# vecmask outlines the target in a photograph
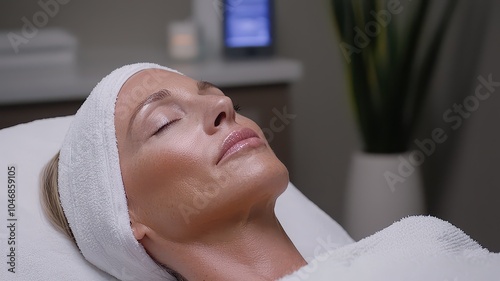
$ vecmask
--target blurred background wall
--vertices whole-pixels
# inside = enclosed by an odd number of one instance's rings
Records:
[[[439,146],[434,154],[427,158],[423,166],[425,184],[429,194],[428,207],[431,213],[453,223],[491,250],[500,251],[500,177],[498,171],[500,167],[500,133],[499,129],[500,111],[500,87],[472,113],[458,130],[451,131],[443,119],[442,114],[455,103],[462,103],[465,97],[473,94],[478,82],[477,77],[492,75],[493,81],[500,81],[500,18],[495,16],[500,13],[500,2],[492,0],[462,1],[443,52],[439,57],[441,62],[422,116],[420,127],[415,138],[422,139],[429,137],[432,130],[437,127],[447,128],[449,139]],[[298,59],[303,63],[304,71],[303,78],[292,86],[290,112],[297,115],[287,129],[291,131],[292,158],[293,162],[291,180],[312,200],[341,223],[345,181],[351,155],[360,148],[357,128],[350,110],[344,82],[343,63],[326,1],[276,0],[278,55]],[[80,48],[133,46],[137,47],[166,46],[165,29],[168,22],[186,18],[190,13],[190,1],[128,1],[116,0],[94,1],[71,1],[50,21],[48,26],[61,26],[75,34],[80,42]],[[21,17],[32,15],[40,9],[36,1],[5,0],[0,2],[0,29],[21,28]]]

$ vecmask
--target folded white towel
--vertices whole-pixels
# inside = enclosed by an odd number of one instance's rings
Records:
[[[488,252],[459,229],[444,221],[431,217],[418,216],[406,218],[375,234],[360,241],[329,252],[318,257],[307,265],[290,275],[279,280],[282,281],[291,281],[308,280],[312,281],[341,280],[399,281],[404,280],[422,280],[457,281],[500,280],[500,255]]]
[[[114,71],[102,80],[95,88],[76,114],[63,143],[60,153],[59,170],[59,191],[64,212],[67,218],[80,250],[86,259],[94,265],[121,280],[175,280],[172,276],[154,262],[134,237],[131,229],[125,193],[120,170],[114,122],[115,104],[118,93],[125,82],[134,74],[142,70],[152,68],[174,71],[156,64],[140,63],[122,67]]]

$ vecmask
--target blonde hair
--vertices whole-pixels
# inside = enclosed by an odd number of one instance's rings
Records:
[[[46,165],[43,170],[41,176],[41,200],[43,211],[48,218],[52,225],[65,234],[77,244],[61,205],[58,189],[58,175],[59,151]]]
[[[43,170],[41,176],[41,200],[43,211],[48,218],[52,225],[72,239],[76,245],[76,240],[71,230],[61,204],[58,189],[58,175],[59,151],[46,165]],[[166,265],[159,264],[179,281],[186,281],[187,279],[177,272],[168,268]]]

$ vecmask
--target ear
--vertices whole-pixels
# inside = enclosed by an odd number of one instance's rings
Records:
[[[145,225],[138,221],[133,211],[129,210],[130,221],[130,225],[134,236],[137,241],[138,241],[142,240],[150,229]]]
[[[147,232],[148,232],[149,228],[141,223],[133,221],[131,221],[131,225],[132,231],[134,235],[135,239],[139,241],[143,239]]]

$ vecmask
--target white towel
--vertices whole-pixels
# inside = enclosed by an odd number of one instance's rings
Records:
[[[117,143],[114,122],[115,104],[118,93],[125,82],[134,74],[145,69],[154,68],[172,71],[171,69],[154,64],[140,63],[122,67],[114,71],[102,80],[95,88],[76,114],[64,141],[60,152],[59,173],[59,191],[63,208],[80,250],[86,259],[94,265],[121,280],[175,280],[171,275],[154,262],[134,237],[132,233],[123,183],[119,163]]]
[[[279,280],[282,281],[291,281],[308,280],[312,281],[349,280],[391,281],[412,280],[459,281],[500,280],[500,255],[488,252],[459,229],[447,222],[432,217],[418,216],[404,219],[379,232],[356,243],[350,244],[322,255],[294,273]]]

